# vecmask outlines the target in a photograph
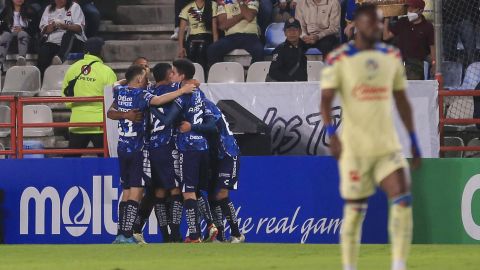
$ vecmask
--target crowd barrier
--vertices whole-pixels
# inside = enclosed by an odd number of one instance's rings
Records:
[[[117,230],[116,222],[118,202],[120,195],[118,162],[116,158],[104,159],[40,159],[6,160],[0,163],[2,173],[0,188],[6,192],[2,211],[5,218],[5,241],[10,244],[29,243],[109,243],[113,240]],[[342,211],[343,203],[339,196],[337,166],[335,160],[327,157],[313,157],[274,156],[268,157],[242,157],[240,175],[239,189],[231,195],[236,204],[241,230],[246,234],[248,242],[276,243],[337,243],[342,223]],[[413,173],[414,216],[415,224],[414,243],[480,243],[480,169],[475,159],[425,159],[422,169]],[[387,243],[387,201],[383,193],[378,193],[370,199],[362,242],[367,243]],[[144,230],[147,241],[160,242],[159,230],[153,213]]]

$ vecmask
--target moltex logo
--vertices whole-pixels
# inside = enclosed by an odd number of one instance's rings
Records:
[[[113,207],[117,208],[118,202],[118,188],[113,188],[112,181],[112,176],[93,176],[91,188],[86,188],[79,186],[74,186],[68,189],[65,194],[60,194],[56,188],[48,186],[40,190],[35,187],[28,187],[23,191],[20,201],[20,235],[28,235],[33,233],[36,235],[45,235],[45,229],[51,226],[51,235],[60,235],[62,225],[68,233],[74,237],[79,237],[85,234],[90,227],[93,235],[100,235],[104,230],[111,235],[115,235],[117,231],[117,226],[113,219]],[[33,223],[28,220],[34,217],[34,228],[33,232],[31,231]],[[46,220],[47,214],[51,215],[51,220]],[[92,190],[91,196],[87,190]],[[35,214],[30,214],[34,208]],[[32,202],[34,207],[29,207]]]

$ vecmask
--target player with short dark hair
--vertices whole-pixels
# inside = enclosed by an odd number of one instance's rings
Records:
[[[108,118],[115,120],[119,120],[118,124],[119,132],[118,153],[120,169],[121,183],[123,190],[123,194],[119,209],[119,233],[114,243],[136,243],[133,237],[133,224],[136,219],[138,212],[139,203],[143,196],[145,183],[144,178],[143,165],[144,161],[143,150],[145,142],[146,113],[150,106],[156,106],[168,103],[184,94],[191,93],[196,86],[192,84],[185,84],[180,90],[160,96],[155,96],[149,93],[145,90],[147,86],[147,72],[144,67],[134,65],[128,69],[125,76],[128,84],[124,86],[117,86],[114,90],[114,100],[107,114]]]
[[[179,152],[179,174],[184,201],[184,206],[187,218],[189,235],[185,242],[188,243],[197,243],[201,242],[200,235],[201,231],[198,223],[199,217],[199,210],[196,193],[199,187],[202,173],[202,166],[208,158],[208,144],[206,138],[200,133],[193,131],[177,134],[176,145]],[[204,103],[205,95],[200,89],[196,89],[192,94],[183,96],[176,99],[171,107],[168,116],[162,117],[164,125],[169,125],[181,118],[195,124],[203,123],[205,110]],[[195,67],[191,61],[184,59],[173,61],[173,66],[172,81],[177,83],[177,88],[193,78],[195,71]]]
[[[402,153],[402,149],[393,121],[392,98],[394,100],[402,121],[410,135],[414,168],[420,164],[420,152],[415,133],[410,105],[405,94],[406,82],[405,70],[400,52],[397,48],[379,42],[381,37],[380,19],[375,6],[365,3],[357,9],[354,22],[357,30],[354,41],[344,45],[332,52],[327,58],[327,65],[323,71],[321,85],[322,91],[321,112],[330,140],[330,148],[334,157],[338,159],[341,179],[340,188],[342,197],[345,201],[343,223],[340,238],[344,270],[356,270],[361,236],[361,229],[368,205],[368,198],[374,194],[376,185],[380,186],[387,195],[390,201],[389,226],[390,238],[392,245],[392,270],[407,270],[406,262],[412,239],[412,197],[410,191],[408,164]],[[342,129],[340,139],[336,133],[336,126],[332,123],[331,114],[332,103],[338,91],[342,101]]]
[[[184,120],[179,129],[182,132],[196,131],[204,134],[208,138],[210,149],[212,156],[210,162],[212,166],[212,175],[208,188],[210,205],[213,209],[213,215],[215,224],[219,231],[218,241],[225,241],[223,222],[224,215],[231,228],[231,243],[241,243],[245,242],[245,236],[240,233],[235,208],[229,197],[229,190],[236,190],[238,185],[238,177],[240,162],[239,158],[240,154],[240,150],[236,141],[223,114],[220,110],[212,101],[205,99],[204,103],[206,108],[204,122],[200,124],[192,124]]]

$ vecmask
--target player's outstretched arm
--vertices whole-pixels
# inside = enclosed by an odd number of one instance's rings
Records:
[[[341,146],[340,140],[336,134],[336,127],[333,125],[331,117],[331,109],[335,95],[335,89],[322,89],[321,106],[321,112],[323,121],[326,128],[327,134],[330,138],[330,150],[332,155],[337,159],[339,159],[342,151]]]
[[[197,132],[203,134],[210,134],[218,132],[218,130],[216,126],[215,120],[213,117],[209,117],[205,119],[205,121],[201,124],[196,124],[192,125],[191,123],[187,121],[183,121],[180,126],[179,129],[181,133],[185,133],[191,131]]]
[[[169,126],[173,124],[176,119],[177,119],[181,112],[181,108],[178,104],[174,103],[175,104],[172,104],[168,114],[166,115],[162,114],[158,109],[159,108],[151,108],[151,112],[155,115],[155,117],[161,121],[164,125]]]
[[[411,141],[412,153],[413,159],[414,157],[413,164],[413,168],[419,167],[420,163],[421,154],[416,135],[412,116],[412,112],[410,104],[406,96],[405,91],[394,91],[394,97],[397,109],[399,113],[401,119],[405,127],[409,134]]]
[[[181,88],[173,92],[168,93],[160,96],[155,96],[151,99],[150,104],[152,106],[158,106],[166,104],[185,94],[189,94],[193,92],[197,87],[198,86],[192,83],[187,83],[189,84],[186,84]]]

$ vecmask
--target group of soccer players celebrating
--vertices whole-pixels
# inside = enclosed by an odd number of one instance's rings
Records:
[[[154,210],[164,242],[184,242],[188,243],[213,242],[226,242],[224,219],[228,222],[231,230],[229,243],[243,243],[246,237],[240,233],[234,205],[229,198],[229,191],[237,189],[240,150],[223,114],[215,104],[206,98],[204,93],[200,90],[198,81],[194,80],[195,68],[190,60],[181,59],[173,62],[173,67],[167,63],[158,64],[151,70],[146,66],[132,65],[125,74],[125,81],[114,87],[114,101],[107,114],[108,118],[118,121],[119,142],[117,147],[123,193],[119,207],[118,224],[118,235],[113,243],[145,243],[142,230],[150,214]],[[184,211],[188,228],[188,235],[184,240],[179,228]],[[200,225],[203,218],[207,225],[206,235],[202,238]],[[151,71],[156,80],[154,84],[149,83],[148,78]]]

